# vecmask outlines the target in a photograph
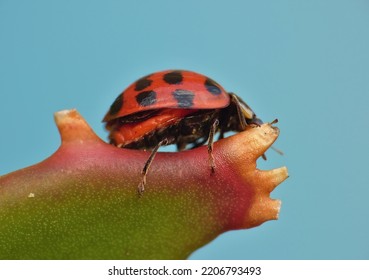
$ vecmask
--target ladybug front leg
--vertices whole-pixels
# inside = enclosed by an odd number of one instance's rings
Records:
[[[146,181],[146,176],[150,167],[159,148],[164,145],[168,145],[169,144],[169,140],[167,139],[163,139],[158,143],[152,151],[150,155],[150,156],[146,162],[144,167],[142,171],[141,172],[142,177],[141,181],[138,186],[138,194],[141,195],[142,195],[145,189]]]
[[[209,163],[211,170],[212,173],[216,172],[215,171],[215,163],[213,153],[213,148],[214,136],[217,130],[219,124],[219,120],[217,118],[213,123],[210,130],[209,134],[208,143],[208,147]]]

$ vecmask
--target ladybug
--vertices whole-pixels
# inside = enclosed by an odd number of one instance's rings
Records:
[[[225,133],[231,131],[237,132],[245,130],[247,126],[254,125],[258,126],[263,123],[243,100],[235,94],[228,92],[220,85],[210,78],[196,72],[181,70],[166,70],[145,76],[133,83],[116,98],[103,120],[106,124],[106,128],[109,132],[110,143],[122,148],[149,150],[152,151],[142,171],[142,178],[137,190],[141,195],[145,188],[147,172],[159,148],[164,145],[176,144],[179,151],[195,148],[203,145],[207,142],[209,157],[209,164],[212,172],[216,171],[213,155],[213,147],[214,135],[219,132],[219,139],[223,139]]]

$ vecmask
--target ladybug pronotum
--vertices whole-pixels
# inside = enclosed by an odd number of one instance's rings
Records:
[[[152,150],[151,154],[142,171],[142,178],[137,190],[142,195],[146,182],[146,174],[160,146],[172,144],[176,144],[178,150],[190,149],[201,146],[207,142],[209,157],[209,164],[212,172],[216,171],[213,155],[213,143],[214,135],[219,132],[219,139],[223,138],[225,133],[229,131],[243,131],[248,125],[259,125],[263,123],[242,99],[235,94],[226,92],[223,87],[210,78],[194,72],[181,70],[167,70],[145,76],[133,83],[116,98],[103,120],[109,133],[110,143],[122,148]]]

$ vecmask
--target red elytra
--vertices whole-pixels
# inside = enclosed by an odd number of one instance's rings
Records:
[[[132,84],[118,96],[103,119],[109,132],[109,138],[111,143],[119,147],[138,149],[153,150],[142,172],[142,179],[139,185],[139,193],[143,192],[146,181],[146,175],[152,161],[159,147],[163,145],[176,144],[179,150],[197,147],[208,142],[209,160],[211,171],[215,171],[215,165],[212,153],[213,147],[213,138],[216,133],[220,133],[219,138],[223,138],[225,133],[229,131],[243,131],[249,125],[259,125],[263,123],[242,99],[235,94],[226,92],[223,87],[210,78],[194,72],[182,70],[167,70],[148,75],[138,80]]]
[[[203,75],[190,71],[174,70],[160,71],[144,77],[143,77],[132,84],[119,95],[102,121],[107,122],[113,119],[148,110],[168,108],[180,108],[209,109],[222,108],[228,106],[230,102],[230,98],[228,93],[221,86],[211,79]]]

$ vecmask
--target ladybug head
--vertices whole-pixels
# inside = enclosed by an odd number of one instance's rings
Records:
[[[249,124],[254,124],[259,126],[263,124],[263,121],[261,119],[257,118],[255,114],[254,115],[252,119],[246,119],[246,122]]]
[[[260,125],[264,123],[258,118],[257,118],[255,113],[254,112],[240,97],[233,93],[229,93],[232,99],[232,102],[238,107],[245,119],[248,125],[249,124],[253,124]]]

